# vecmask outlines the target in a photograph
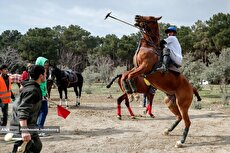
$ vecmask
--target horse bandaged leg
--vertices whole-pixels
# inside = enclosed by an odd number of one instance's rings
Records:
[[[125,103],[126,107],[127,107],[132,119],[136,118],[135,117],[135,116],[130,106],[129,101],[125,101]],[[132,94],[132,96],[133,96],[133,95]]]
[[[189,131],[189,128],[185,128],[182,136],[182,139],[178,141],[177,142],[175,146],[175,147],[179,148],[184,146],[182,145],[185,141]]]
[[[130,86],[133,93],[137,92],[137,89],[135,83],[133,79],[129,79],[128,82]]]
[[[137,103],[140,99],[140,95],[138,93],[134,93],[134,98]]]
[[[62,105],[62,102],[65,100],[61,99],[60,99],[59,105]]]
[[[68,100],[66,98],[65,101],[66,107],[68,107]]]
[[[76,97],[76,105],[77,107],[80,106],[80,97]]]
[[[169,133],[169,132],[173,131],[174,128],[179,124],[181,120],[176,120],[168,130],[167,128],[164,132],[165,135],[168,135]]]
[[[131,88],[130,90],[129,84],[125,81],[127,80],[123,80],[122,83],[123,88],[124,87],[126,93],[128,93],[128,94],[132,93]]]
[[[128,98],[128,100],[130,103],[134,101],[134,97],[133,94],[127,94]]]
[[[185,128],[182,136],[181,143],[184,143],[188,134],[189,130],[189,128]]]

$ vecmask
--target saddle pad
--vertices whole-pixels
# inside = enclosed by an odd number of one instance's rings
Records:
[[[180,73],[180,71],[175,65],[171,64],[170,65],[168,69],[175,72]]]
[[[77,82],[78,80],[78,79],[75,73],[71,70],[67,70],[66,69],[65,74],[69,82]]]

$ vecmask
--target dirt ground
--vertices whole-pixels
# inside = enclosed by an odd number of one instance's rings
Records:
[[[80,107],[74,107],[74,102],[71,100],[69,109],[71,113],[65,120],[57,115],[55,104],[50,107],[46,123],[46,126],[60,126],[61,132],[57,134],[53,134],[48,137],[43,137],[41,138],[43,145],[42,153],[97,153],[175,153],[230,153],[230,132],[229,128],[230,122],[230,111],[221,108],[217,108],[210,110],[205,109],[197,110],[191,108],[189,112],[192,124],[186,141],[183,148],[175,148],[174,146],[177,140],[181,139],[182,132],[184,125],[182,121],[171,134],[167,136],[163,135],[163,131],[167,128],[171,126],[175,119],[173,115],[169,111],[163,103],[159,102],[154,102],[153,111],[155,118],[151,118],[147,115],[143,115],[144,108],[140,107],[138,102],[132,102],[131,104],[134,112],[137,117],[136,119],[131,119],[123,102],[122,105],[122,120],[118,120],[116,116],[116,97],[108,99],[106,96],[84,95],[83,94]],[[0,153],[7,153],[11,151],[13,146],[13,142],[4,142],[3,137],[5,136],[0,134]],[[59,102],[54,99],[52,100],[57,103]]]

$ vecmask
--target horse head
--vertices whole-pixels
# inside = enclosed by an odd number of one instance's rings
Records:
[[[147,16],[143,16],[137,15],[135,17],[135,26],[140,28],[143,36],[143,40],[145,44],[145,47],[158,47],[159,45],[160,37],[159,32],[158,19],[159,21],[162,17]]]
[[[50,77],[48,78],[52,78],[50,79],[55,80],[55,77],[57,79],[61,78],[61,70],[55,65],[51,67],[50,68]]]

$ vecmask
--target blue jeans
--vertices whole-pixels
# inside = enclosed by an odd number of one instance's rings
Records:
[[[141,106],[146,107],[147,102],[147,98],[145,94],[143,94],[144,100],[143,101],[143,105]]]
[[[42,99],[42,103],[38,116],[37,121],[37,125],[39,128],[43,128],[46,118],[46,117],[48,113],[48,101],[44,99],[43,101]]]

